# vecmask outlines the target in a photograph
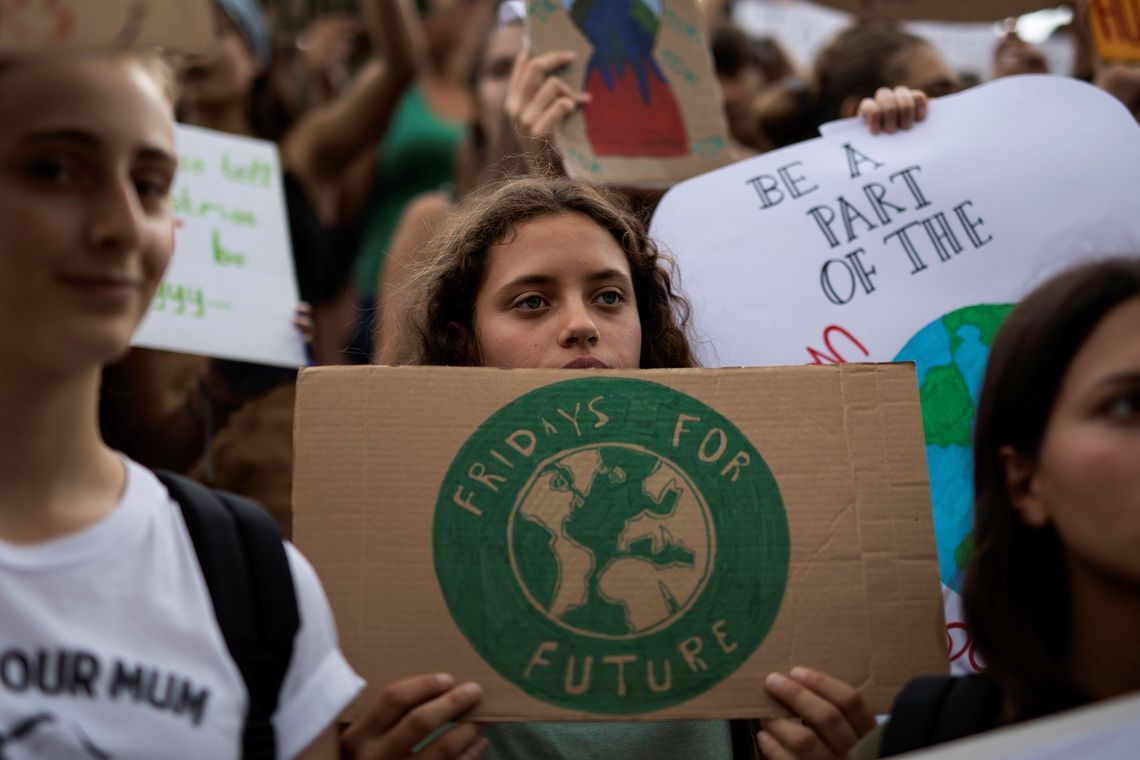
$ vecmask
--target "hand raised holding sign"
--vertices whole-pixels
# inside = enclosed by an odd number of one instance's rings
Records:
[[[864,119],[873,135],[882,132],[890,134],[900,130],[910,129],[914,124],[925,120],[928,109],[928,98],[922,91],[900,86],[893,88],[879,88],[874,97],[864,98],[859,104],[857,115]]]
[[[554,134],[568,116],[591,100],[589,93],[574,90],[557,76],[557,72],[574,61],[577,55],[571,51],[559,51],[532,56],[529,50],[524,48],[515,59],[504,105],[506,116],[519,140],[521,151],[531,164],[538,162],[548,166],[555,149],[552,143]]]
[[[455,687],[452,675],[441,673],[420,675],[389,684],[344,733],[341,740],[343,756],[355,760],[393,760],[397,758],[415,758],[419,760],[475,760],[482,755],[486,742],[480,735],[481,728],[471,723],[463,723],[447,731],[419,751],[414,751],[421,743],[448,722],[456,721],[479,701],[482,691],[476,683],[466,683]]]

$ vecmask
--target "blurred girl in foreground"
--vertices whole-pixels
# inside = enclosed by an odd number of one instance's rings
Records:
[[[182,514],[154,474],[104,444],[97,421],[101,367],[123,356],[167,266],[174,243],[169,191],[177,167],[169,75],[156,59],[129,56],[59,54],[0,60],[0,354],[0,610],[5,668],[0,690],[0,733],[7,754],[23,743],[47,757],[238,757],[249,699],[244,682],[224,642]],[[361,686],[338,649],[331,614],[316,576],[299,552],[285,547],[302,619],[274,717],[278,757],[331,758],[336,756],[335,718]]]

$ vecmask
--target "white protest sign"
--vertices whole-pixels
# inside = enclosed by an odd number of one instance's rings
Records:
[[[170,199],[176,226],[174,256],[147,315],[135,336],[133,345],[290,367],[307,364],[303,341],[292,322],[299,297],[294,271],[278,154],[273,143],[181,125],[176,128],[179,169]]]
[[[996,20],[1058,5],[1057,0],[955,0],[951,3],[944,0],[813,0],[813,1],[868,18],[885,19],[937,19],[963,21]]]
[[[775,37],[801,66],[809,69],[819,53],[841,30],[855,23],[855,17],[849,13],[802,0],[759,0],[734,6],[733,19],[751,33]],[[994,48],[999,38],[995,33],[999,27],[993,22],[964,22],[911,20],[902,23],[902,28],[929,41],[951,68],[963,74],[974,74],[984,81],[992,77]],[[1069,40],[1044,40],[1042,29],[1052,31],[1064,16],[1046,11],[1019,17],[1018,32],[1026,40],[1037,44],[1048,61],[1050,73],[1066,74],[1072,70],[1073,52]]]
[[[956,669],[978,666],[958,610],[961,570],[972,546],[971,434],[974,409],[991,338],[1007,312],[1041,277],[1078,260],[1115,254],[1140,255],[1140,128],[1119,101],[1076,80],[1041,76],[1008,78],[932,103],[927,121],[901,134],[874,136],[856,119],[827,126],[822,137],[735,164],[677,185],[661,201],[650,229],[653,236],[678,262],[684,290],[691,299],[702,361],[706,366],[767,365],[856,361],[916,361],[921,392],[941,575],[947,596],[948,649]]]
[[[216,19],[211,0],[0,0],[0,50],[21,51],[63,49],[122,49],[151,46],[159,46],[186,51],[205,52],[214,46],[217,35]]]

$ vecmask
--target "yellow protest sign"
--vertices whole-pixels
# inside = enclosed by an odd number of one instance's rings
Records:
[[[1089,21],[1097,51],[1102,60],[1140,61],[1140,0],[1092,0],[1088,6]]]

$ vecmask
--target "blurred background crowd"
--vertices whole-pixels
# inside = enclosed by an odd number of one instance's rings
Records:
[[[401,357],[399,286],[434,233],[463,196],[487,181],[532,171],[559,172],[559,161],[551,143],[561,121],[584,101],[552,76],[566,61],[556,55],[533,56],[526,53],[525,6],[518,0],[273,0],[216,0],[224,23],[222,43],[215,54],[178,60],[178,118],[185,123],[276,141],[281,151],[291,236],[301,297],[309,309],[302,317],[314,364],[395,363]],[[702,0],[700,9],[735,157],[742,158],[816,136],[819,124],[856,113],[859,103],[884,87],[904,86],[937,98],[1003,75],[1049,73],[1085,79],[1114,94],[1140,119],[1140,68],[1096,61],[1080,5],[1069,4],[996,23],[867,22],[828,7],[795,0]],[[293,385],[289,373],[243,364],[138,349],[105,373],[102,420],[109,441],[145,464],[190,472],[218,486],[254,497],[268,506],[289,531]],[[648,218],[654,198],[633,194]]]

